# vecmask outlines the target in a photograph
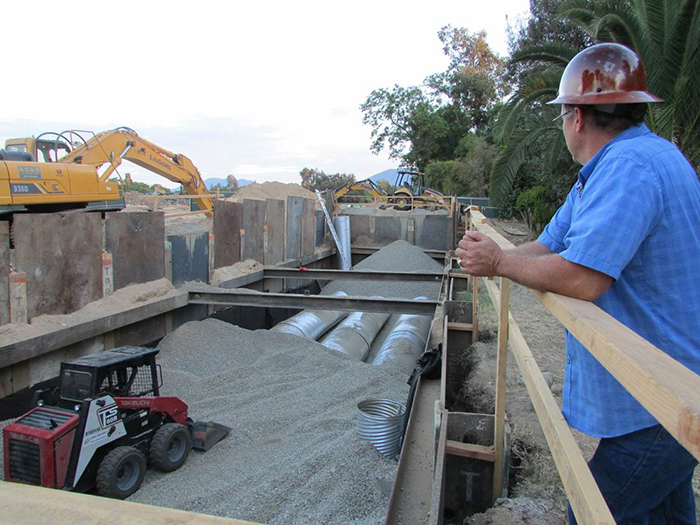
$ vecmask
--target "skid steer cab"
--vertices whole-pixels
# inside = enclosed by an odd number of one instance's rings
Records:
[[[193,422],[188,416],[188,407],[180,398],[160,396],[160,368],[156,363],[157,348],[123,347],[82,357],[62,363],[57,391],[40,392],[36,397],[36,407],[3,429],[4,467],[5,480],[54,488],[84,492],[96,489],[100,495],[123,499],[138,491],[144,477],[147,463],[161,471],[174,471],[183,464],[192,448],[207,450],[228,434],[230,428],[214,423]]]

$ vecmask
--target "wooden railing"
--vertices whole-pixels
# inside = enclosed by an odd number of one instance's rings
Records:
[[[592,303],[547,292],[539,292],[531,291],[542,303],[591,353],[695,458],[700,459],[700,377],[641,337]],[[573,510],[579,523],[615,523],[576,442],[523,336],[509,311],[510,280],[501,278],[499,288],[493,280],[484,280],[486,288],[499,314],[498,359],[497,363],[495,444],[496,464],[494,471],[494,494],[500,494],[503,453],[497,446],[503,442],[505,397],[506,345],[510,346],[524,380]],[[487,235],[503,249],[513,249],[513,245],[488,224],[486,219],[475,206],[468,211],[470,228]],[[474,301],[478,297],[476,285],[478,280],[474,279]]]

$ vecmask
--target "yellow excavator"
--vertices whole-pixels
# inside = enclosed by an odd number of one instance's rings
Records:
[[[369,178],[343,186],[335,190],[335,196],[336,202],[341,202],[341,197],[346,202],[352,197],[357,197],[358,192],[364,195],[369,194],[377,200],[386,201],[386,207],[402,210],[409,210],[418,205],[428,205],[434,208],[444,208],[449,209],[449,204],[442,193],[425,186],[425,177],[423,173],[399,168],[395,182],[395,192],[389,195]]]
[[[117,183],[109,180],[124,159],[177,183],[190,195],[199,196],[194,202],[211,218],[213,210],[212,199],[198,170],[186,156],[173,153],[146,140],[129,128],[122,127],[96,134],[78,130],[67,131],[60,133],[45,133],[35,138],[7,139],[4,150],[0,150],[0,213],[20,209],[56,210],[85,206],[89,209],[120,209],[124,207],[123,195]],[[88,133],[93,134],[87,140],[83,137]]]

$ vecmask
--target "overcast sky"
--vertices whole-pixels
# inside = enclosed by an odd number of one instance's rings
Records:
[[[382,87],[419,85],[427,75],[444,71],[448,65],[436,33],[445,25],[486,31],[491,48],[503,56],[507,53],[506,16],[512,24],[527,15],[529,0],[463,1],[435,0],[430,2],[381,0],[344,2],[324,1],[150,1],[65,1],[4,2],[0,44],[5,60],[2,87],[3,110],[0,114],[0,140],[70,129],[101,131],[127,125],[155,144],[190,157],[204,178],[234,176],[259,181],[300,182],[299,171],[305,167],[354,174],[358,180],[398,165],[385,152],[375,156],[369,151],[371,129],[363,124],[359,108],[371,91]],[[172,183],[125,162],[119,172],[131,172],[136,180],[174,187]]]

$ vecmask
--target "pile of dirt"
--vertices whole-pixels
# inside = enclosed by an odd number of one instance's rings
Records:
[[[317,209],[321,210],[317,197],[314,192],[309,191],[298,184],[292,183],[270,182],[259,183],[247,185],[238,190],[236,194],[226,201],[241,202],[245,199],[254,199],[259,200],[274,199],[283,200],[286,204],[287,197],[299,197],[313,200]]]

